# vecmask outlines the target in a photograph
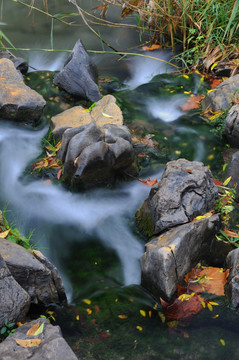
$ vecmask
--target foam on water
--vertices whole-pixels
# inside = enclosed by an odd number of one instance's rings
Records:
[[[183,95],[175,95],[170,97],[170,99],[161,99],[163,98],[157,99],[150,99],[146,102],[146,106],[147,110],[154,118],[159,119],[166,122],[170,122],[174,121],[182,115],[185,113],[182,111],[180,106],[184,104],[186,100],[185,101],[186,97]]]

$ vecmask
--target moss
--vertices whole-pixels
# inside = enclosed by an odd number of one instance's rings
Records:
[[[148,205],[148,203],[146,199],[138,211],[137,209],[135,216],[136,218],[136,222],[139,229],[143,234],[145,236],[148,238],[149,238],[153,235],[154,231],[154,223],[152,215]]]

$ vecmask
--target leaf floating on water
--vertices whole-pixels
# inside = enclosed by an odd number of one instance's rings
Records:
[[[200,108],[200,103],[204,96],[200,95],[193,95],[195,96],[190,96],[189,98],[184,105],[181,106],[181,110],[184,111],[188,111],[192,109],[195,109]]]
[[[91,300],[87,299],[83,299],[82,301],[88,305],[92,304],[91,303]]]
[[[141,326],[136,326],[136,329],[140,331],[144,330],[143,329]]]
[[[146,312],[144,310],[140,310],[140,312],[141,316],[146,317]]]
[[[220,344],[221,342],[222,346],[225,346],[226,344],[224,339],[220,339]]]
[[[147,46],[143,46],[142,49],[146,51],[150,51],[157,50],[162,48],[161,45],[157,44],[153,44],[149,47]]]
[[[38,322],[35,324],[27,331],[26,335],[29,336],[33,336],[37,330],[38,330],[40,326],[40,322]]]
[[[15,339],[16,343],[22,347],[26,348],[35,347],[40,345],[42,341],[41,339],[27,339],[23,340],[19,339]]]

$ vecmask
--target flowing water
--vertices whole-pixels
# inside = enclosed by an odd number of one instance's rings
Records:
[[[48,131],[47,124],[35,130],[12,125],[2,119],[0,127],[0,202],[2,206],[7,205],[9,219],[14,221],[25,235],[34,228],[33,242],[58,268],[64,280],[70,306],[64,309],[52,307],[56,314],[56,322],[61,325],[64,336],[80,359],[164,359],[233,359],[239,359],[237,343],[239,329],[237,317],[223,299],[217,299],[220,305],[214,311],[204,310],[190,322],[176,328],[165,326],[158,315],[157,300],[140,286],[140,258],[144,250],[144,241],[135,226],[134,213],[149,193],[149,188],[137,180],[121,184],[114,188],[98,189],[75,194],[61,186],[31,177],[25,170],[41,153],[41,140]],[[156,142],[157,146],[136,145],[138,153],[144,152],[144,156],[140,157],[141,177],[160,177],[167,161],[181,157],[202,161],[216,174],[220,169],[222,161],[221,152],[223,145],[210,131],[197,112],[184,112],[180,107],[188,97],[187,91],[195,93],[203,86],[198,75],[192,76],[188,79],[172,74],[172,67],[151,59],[132,57],[120,61],[112,55],[92,55],[98,66],[100,76],[117,76],[122,82],[114,93],[123,110],[125,122],[136,134]],[[6,24],[2,29],[17,47],[45,48],[50,46],[51,20],[34,12],[28,17],[24,5],[2,2],[2,19]],[[88,49],[100,49],[101,44],[85,26],[69,27],[56,23],[54,27],[54,47],[70,49],[80,36]],[[39,70],[54,70],[61,69],[66,53],[28,52],[17,52],[28,59],[31,66]],[[102,37],[122,51],[138,44],[139,36],[125,29],[112,29],[110,36],[108,29],[100,28]],[[76,11],[67,1],[48,1],[49,9],[52,13]],[[153,56],[168,61],[171,55],[170,51],[156,51]],[[96,1],[79,1],[80,5],[89,9],[98,5]],[[118,21],[120,13],[111,11],[110,17]],[[46,87],[46,82],[43,78],[41,86]],[[36,75],[39,82],[42,76]],[[19,23],[19,17],[25,20]]]

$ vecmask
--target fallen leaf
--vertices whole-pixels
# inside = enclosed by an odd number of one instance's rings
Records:
[[[154,44],[149,47],[147,46],[143,46],[142,49],[146,51],[150,51],[157,50],[162,48],[161,45],[157,44]]]
[[[91,304],[91,300],[89,299],[83,299],[82,301],[87,304],[90,305]]]
[[[146,312],[144,310],[140,310],[140,312],[141,316],[146,317]]]
[[[5,239],[8,235],[10,230],[6,230],[6,231],[0,233],[0,238],[4,238]]]
[[[215,210],[211,210],[211,211],[204,214],[205,215],[198,216],[193,219],[193,221],[197,220],[206,219],[204,218],[209,218],[213,215],[214,211]]]
[[[22,347],[26,348],[39,346],[41,344],[42,340],[40,339],[27,339],[23,340],[19,339],[15,339],[16,343]]]
[[[58,171],[57,175],[57,179],[60,180],[62,173],[63,169],[62,168]]]
[[[35,324],[27,331],[26,335],[29,336],[33,336],[37,330],[38,330],[40,326],[40,322],[38,322]]]
[[[141,326],[136,326],[136,329],[140,331],[144,330],[143,329]]]
[[[146,180],[138,178],[138,180],[146,185],[151,187],[156,184],[158,183],[156,182],[158,182],[156,178],[155,178],[152,180],[149,178]]]
[[[33,335],[36,336],[40,335],[43,331],[44,329],[44,325],[45,325],[43,322]]]
[[[222,186],[223,183],[222,182],[215,179],[213,179],[213,183],[217,186]]]
[[[118,315],[118,318],[123,319],[127,319],[129,317],[125,315]]]
[[[195,96],[190,96],[189,98],[184,105],[181,106],[181,110],[184,111],[188,111],[192,109],[195,109],[200,108],[200,103],[204,96],[202,95],[193,95]]]
[[[224,232],[228,237],[237,238],[239,237],[238,233],[228,230],[229,229],[224,228],[223,230]]]
[[[113,116],[106,114],[103,112],[102,111],[102,115],[108,118],[113,118]]]

